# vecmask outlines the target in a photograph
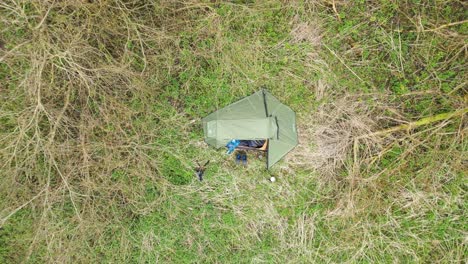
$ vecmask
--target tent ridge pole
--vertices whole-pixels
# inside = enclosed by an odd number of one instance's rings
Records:
[[[267,105],[266,98],[265,90],[263,89],[262,88],[263,99],[265,110],[266,117],[269,117]]]

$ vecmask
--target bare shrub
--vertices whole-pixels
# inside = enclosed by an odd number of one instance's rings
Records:
[[[0,104],[0,201],[0,228],[22,208],[31,208],[31,215],[37,223],[34,227],[34,240],[30,245],[27,258],[45,246],[48,252],[44,259],[51,262],[90,261],[84,252],[90,249],[83,241],[98,244],[109,223],[121,226],[121,220],[147,214],[156,207],[170,184],[161,175],[162,155],[146,145],[157,137],[158,131],[150,128],[156,117],[143,124],[134,121],[139,117],[159,114],[149,110],[155,103],[150,100],[158,95],[160,89],[135,79],[146,74],[149,54],[155,70],[168,66],[158,56],[147,52],[149,46],[163,47],[176,52],[172,38],[177,38],[178,29],[171,25],[191,26],[173,20],[183,20],[193,11],[182,9],[180,16],[169,18],[161,15],[164,10],[176,10],[185,6],[176,2],[153,5],[115,1],[106,5],[99,3],[68,1],[34,1],[26,14],[22,4],[6,3],[0,5],[1,23],[10,31],[22,30],[21,38],[10,37],[9,51],[0,53],[0,59],[18,78],[9,80],[13,89],[6,89],[0,83],[0,96],[5,103]],[[130,106],[136,101],[141,110],[135,110]],[[172,125],[161,122],[160,127]],[[143,245],[151,244],[151,237]],[[78,257],[71,252],[82,252]]]

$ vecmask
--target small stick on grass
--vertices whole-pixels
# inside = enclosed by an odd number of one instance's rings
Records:
[[[451,118],[464,115],[468,112],[468,108],[463,108],[465,109],[458,110],[454,112],[444,113],[433,116],[423,118],[419,120],[405,124],[400,125],[389,128],[372,133],[368,134],[358,137],[358,139],[369,137],[380,136],[384,136],[398,131],[405,130],[410,130],[416,128],[420,126],[427,125],[438,121],[447,120]]]
[[[436,122],[450,119],[454,117],[461,116],[468,112],[468,107],[463,109],[448,113],[444,113],[429,117],[426,117],[416,121],[405,124],[400,125],[361,136],[355,138],[353,143],[353,170],[351,182],[351,188],[353,189],[355,184],[354,177],[359,174],[359,165],[358,161],[359,153],[359,140],[366,138],[380,136],[385,136],[394,132],[405,130],[410,130],[420,126],[427,125]]]
[[[333,11],[334,11],[339,22],[341,22],[341,19],[337,10],[335,1],[333,0],[332,1],[332,5]]]

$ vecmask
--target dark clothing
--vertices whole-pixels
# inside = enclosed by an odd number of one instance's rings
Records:
[[[266,140],[240,140],[240,142],[239,146],[243,146],[255,148],[260,148],[264,145],[265,141]]]

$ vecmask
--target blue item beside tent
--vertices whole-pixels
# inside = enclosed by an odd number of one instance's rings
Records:
[[[227,145],[226,144],[227,149],[228,147],[227,154],[231,154],[240,143],[240,141],[238,140],[232,139],[234,140],[229,141]]]

